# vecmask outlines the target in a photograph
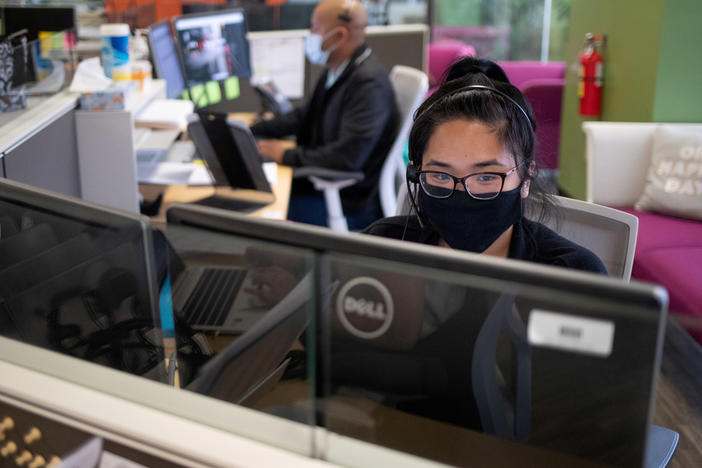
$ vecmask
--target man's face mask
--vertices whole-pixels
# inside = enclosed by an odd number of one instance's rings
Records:
[[[418,187],[419,203],[422,214],[441,237],[451,248],[478,253],[485,251],[495,240],[511,226],[519,222],[522,216],[521,186],[515,189],[503,192],[496,198],[489,200],[477,200],[473,198],[465,191],[455,191],[451,197],[444,199],[439,199],[428,196],[422,189]]]
[[[326,50],[322,50],[322,45],[325,40],[335,33],[336,28],[323,35],[312,33],[308,34],[305,38],[305,52],[308,60],[313,64],[322,66],[326,65],[328,59],[331,52],[332,52],[341,44],[338,42]]]

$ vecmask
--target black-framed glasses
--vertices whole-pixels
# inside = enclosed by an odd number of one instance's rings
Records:
[[[458,183],[462,184],[468,194],[473,198],[479,200],[490,200],[499,196],[503,189],[505,178],[517,170],[518,165],[506,172],[481,172],[467,175],[459,178],[447,173],[440,171],[417,171],[421,188],[430,197],[442,199],[448,198],[453,195]]]

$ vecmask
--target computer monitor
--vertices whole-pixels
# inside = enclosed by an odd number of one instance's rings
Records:
[[[188,130],[199,153],[205,162],[214,180],[215,185],[225,185],[234,188],[256,190],[271,193],[272,191],[263,171],[262,164],[263,160],[258,152],[255,141],[248,128],[237,121],[231,119],[225,114],[202,110],[188,117]]]
[[[288,2],[280,5],[280,30],[305,29],[309,29],[310,27],[311,16],[316,6],[316,3],[296,3]]]
[[[164,361],[163,324],[172,323],[172,317],[162,317],[157,304],[157,277],[152,256],[151,235],[146,218],[112,209],[5,179],[0,179],[0,335],[164,382],[168,382]]]
[[[7,35],[23,29],[28,29],[27,40],[32,41],[39,38],[39,32],[58,32],[68,30],[75,30],[76,26],[76,14],[75,7],[71,6],[48,6],[26,5],[20,6],[9,5],[5,6],[0,6],[0,12],[2,16],[2,34]]]
[[[275,20],[276,16],[276,6],[259,3],[249,2],[242,5],[246,13],[247,23],[249,31],[271,31],[277,29]]]
[[[661,287],[626,282],[594,274],[354,234],[343,235],[311,226],[257,219],[200,207],[176,206],[167,211],[168,226],[185,226],[315,251],[320,289],[334,281],[340,284],[328,307],[317,312],[315,352],[320,358],[317,386],[325,402],[341,397],[347,418],[333,413],[334,405],[326,405],[320,421],[334,431],[454,465],[466,463],[462,449],[436,452],[421,444],[403,443],[403,434],[390,432],[387,420],[406,421],[396,430],[418,432],[409,426],[431,419],[454,428],[442,435],[452,447],[468,446],[470,428],[605,465],[642,466],[661,352],[667,296]],[[367,402],[350,411],[355,397]],[[388,408],[386,413],[377,408],[378,402]]]
[[[241,9],[233,9],[189,15],[178,17],[173,20],[178,46],[185,72],[185,79],[187,87],[212,81],[219,81],[231,76],[244,77],[251,77],[251,71],[249,45],[246,37],[247,29],[245,15]]]
[[[149,47],[157,78],[165,79],[166,83],[166,94],[167,98],[176,98],[180,96],[184,89],[185,85],[182,68],[179,57],[170,28],[170,21],[165,20],[149,26],[148,35]]]

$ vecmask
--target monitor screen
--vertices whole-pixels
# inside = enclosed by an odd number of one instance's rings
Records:
[[[166,80],[166,92],[167,98],[176,98],[180,96],[184,89],[185,84],[183,76],[182,68],[170,28],[170,22],[166,20],[157,23],[151,26],[148,34],[150,51],[157,77]]]
[[[186,85],[191,86],[208,82],[222,80],[230,76],[245,77],[251,77],[250,53],[248,41],[246,37],[247,29],[245,17],[242,10],[237,9],[184,16],[174,18],[174,26],[185,72]]]
[[[250,189],[267,192],[272,192],[262,167],[262,159],[258,152],[255,142],[248,128],[228,119],[227,114],[199,111],[189,117],[188,130],[199,153],[207,165],[216,185],[228,185],[233,188]]]
[[[471,458],[460,447],[470,447],[476,430],[514,442],[524,442],[559,455],[620,466],[641,466],[645,452],[653,394],[660,358],[667,297],[660,287],[629,283],[609,277],[512,260],[501,259],[356,234],[340,234],[312,226],[263,220],[201,207],[177,206],[168,210],[168,227],[184,226],[315,251],[319,291],[338,283],[330,302],[317,310],[315,345],[318,360],[316,388],[326,403],[319,420],[332,431],[451,464],[464,464]],[[443,427],[441,444],[453,450],[431,450],[432,443],[412,444],[410,434],[431,438],[429,427]],[[398,421],[394,434],[388,420]],[[350,421],[366,421],[355,426]]]
[[[4,179],[0,179],[0,333],[4,336],[162,382],[167,382],[162,336],[161,317],[156,300],[157,277],[152,256],[151,236],[146,218],[118,211]]]

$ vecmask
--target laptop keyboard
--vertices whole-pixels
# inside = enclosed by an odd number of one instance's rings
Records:
[[[189,325],[208,326],[222,326],[241,287],[247,274],[247,270],[221,269],[207,269],[202,274],[192,293],[183,306],[183,313]]]

